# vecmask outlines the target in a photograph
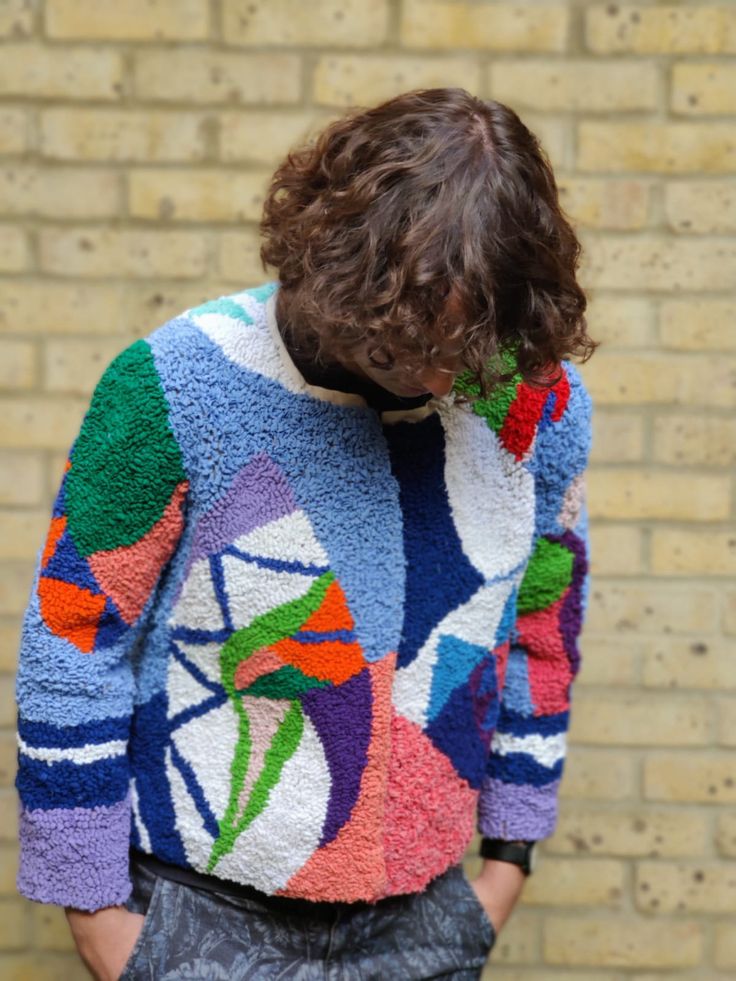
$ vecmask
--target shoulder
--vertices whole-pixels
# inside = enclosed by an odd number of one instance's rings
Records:
[[[592,422],[593,402],[578,366],[564,359],[561,363],[562,372],[560,378],[546,397],[543,411],[538,421],[535,439],[534,454],[538,468],[576,473],[584,470],[587,465],[592,439]]]

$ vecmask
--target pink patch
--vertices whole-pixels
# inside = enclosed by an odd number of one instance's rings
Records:
[[[163,567],[172,555],[183,526],[181,507],[188,488],[188,482],[182,481],[175,489],[171,499],[162,516],[139,541],[132,545],[94,553],[88,557],[88,563],[103,592],[112,599],[122,618],[128,625],[132,625],[141,613],[157,581]]]
[[[492,650],[495,660],[497,684],[497,689],[499,693],[504,690],[506,670],[511,646],[510,641],[506,641]]]
[[[384,895],[421,891],[435,877],[461,860],[474,832],[475,810],[478,794],[458,775],[449,759],[436,748],[416,724],[396,714],[392,720],[392,746],[385,816],[385,843],[387,882]]]
[[[303,897],[311,900],[344,901],[374,900],[384,887],[385,875],[382,832],[386,791],[386,777],[391,749],[391,693],[396,657],[393,653],[368,666],[373,694],[373,717],[367,764],[363,772],[359,796],[348,822],[342,827],[334,840],[314,853],[305,865],[290,880],[279,894]]]
[[[284,662],[269,648],[263,648],[256,651],[249,657],[238,665],[234,677],[235,688],[239,690],[245,690],[260,677],[270,674],[284,667]]]
[[[558,601],[543,610],[518,617],[519,643],[528,651],[528,670],[531,698],[535,715],[552,714],[565,711],[569,708],[569,690],[573,674],[560,629],[560,613],[569,588]]]

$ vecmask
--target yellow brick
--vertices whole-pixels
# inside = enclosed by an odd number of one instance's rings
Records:
[[[42,950],[63,951],[75,951],[75,947],[63,908],[48,904],[34,904],[32,911],[34,946]]]
[[[671,106],[674,112],[693,115],[706,113],[725,114],[736,112],[736,65],[716,62],[702,63],[682,62],[673,66],[672,73],[672,101]]]
[[[730,515],[730,480],[728,476],[711,475],[682,472],[607,467],[603,468],[591,468],[587,476],[587,488],[589,512],[592,518],[621,519],[650,518],[701,521],[725,520]]]
[[[573,981],[606,981],[621,981],[620,975],[593,969],[592,971],[575,971],[574,975],[567,973],[560,973],[543,967],[536,970],[527,966],[516,969],[498,970],[495,946],[493,956],[481,973],[481,981]],[[642,979],[637,975],[627,976],[627,981],[662,981],[661,977]],[[682,978],[682,981],[700,981],[700,979]]]
[[[104,101],[118,99],[123,92],[123,60],[121,52],[81,46],[47,47],[32,41],[3,45],[3,56],[0,60],[0,94],[52,99],[80,97],[88,100]]]
[[[572,165],[573,156],[572,139],[573,124],[565,118],[553,116],[545,112],[537,113],[529,111],[524,113],[524,122],[527,127],[538,139],[549,158],[553,168],[557,172]]]
[[[12,788],[12,794],[15,799],[16,793],[13,787],[17,766],[17,747],[15,735],[13,731],[2,731],[0,734],[0,786],[7,788]],[[17,816],[12,819],[17,823]]]
[[[632,797],[635,792],[635,774],[634,761],[630,752],[603,750],[571,745],[565,764],[560,793],[561,797],[566,801],[589,800],[618,800]],[[565,814],[565,806],[561,811]]]
[[[0,510],[0,559],[30,559],[34,558],[39,546],[43,541],[49,520],[48,510],[44,508],[32,511],[20,510]]]
[[[19,108],[3,106],[0,110],[0,153],[6,154],[21,153],[27,148],[28,133],[27,126],[27,119],[25,111]]]
[[[480,67],[474,57],[416,57],[376,54],[368,56],[327,55],[318,59],[313,78],[313,97],[316,104],[350,106],[357,104],[365,105],[382,101],[414,88],[456,86],[475,92],[480,88]]]
[[[673,695],[649,693],[633,694],[580,689],[576,694],[571,715],[570,737],[573,742],[596,745],[676,745],[687,746],[704,745],[710,742],[712,709],[708,700],[694,696]]]
[[[654,335],[654,307],[651,301],[645,298],[598,296],[591,298],[585,315],[591,336],[603,343],[604,347],[646,347],[651,345]]]
[[[736,261],[736,243],[721,239],[665,237],[647,234],[635,235],[622,234],[614,237],[603,236],[587,239],[581,266],[581,281],[586,288],[659,291],[700,290],[732,290],[734,279],[733,272]]]
[[[14,787],[0,789],[0,835],[0,839],[12,842],[16,840],[18,836],[18,797]],[[12,723],[15,724],[15,708],[11,700],[12,714]],[[0,941],[0,949],[3,949],[3,945]],[[7,697],[3,691],[3,698]]]
[[[18,847],[15,843],[11,845],[5,844],[0,844],[0,895],[7,896],[17,896],[15,882],[17,867],[17,861]]]
[[[40,235],[40,249],[41,265],[45,272],[69,276],[128,276],[146,278],[165,276],[176,278],[190,278],[202,276],[207,258],[202,233],[150,230],[101,228],[91,227],[76,229],[53,227],[43,229]]]
[[[129,212],[135,218],[214,222],[231,221],[259,221],[272,172],[256,171],[252,172],[217,170],[176,172],[169,170],[140,169],[129,175]]]
[[[733,530],[715,531],[698,531],[686,529],[675,529],[657,528],[652,531],[651,548],[651,571],[657,575],[665,575],[736,576],[736,536]]]
[[[108,40],[198,40],[208,38],[208,6],[205,0],[128,0],[124,3],[113,0],[45,0],[45,26],[48,37],[66,39],[70,38]]]
[[[25,270],[29,263],[30,255],[27,238],[24,232],[21,228],[6,224],[0,224],[0,271],[7,272],[15,272]]]
[[[736,931],[734,931],[732,923],[715,924],[715,947],[714,960],[715,966],[721,969],[736,968]]]
[[[585,367],[585,382],[595,402],[601,405],[664,404],[703,406],[730,408],[736,405],[736,358],[724,356],[688,356],[680,354],[625,354],[598,352]]]
[[[449,49],[464,48],[514,52],[521,51],[564,51],[566,47],[570,12],[564,4],[524,5],[517,3],[473,3],[442,0],[405,0],[402,6],[400,39],[403,46],[411,48],[430,48]]]
[[[588,48],[598,53],[630,52],[635,53],[724,53],[736,51],[736,12],[727,5],[717,3],[700,7],[678,7],[673,4],[654,7],[639,5],[605,3],[592,5],[586,12],[586,35]]]
[[[736,462],[736,419],[726,417],[670,414],[655,417],[653,433],[654,460],[670,464],[686,464],[728,467]]]
[[[122,307],[123,287],[119,285],[103,285],[82,282],[74,283],[47,281],[34,281],[31,289],[27,280],[0,279],[0,333],[27,335],[31,334],[44,335],[103,333],[114,334],[123,330],[125,323]]]
[[[224,111],[219,116],[220,142],[220,157],[226,162],[247,162],[274,166],[282,160],[290,149],[304,144],[327,124],[331,117],[323,112],[260,110]]]
[[[19,399],[5,398],[0,400],[0,445],[7,447],[24,449],[37,448],[67,448],[77,433],[82,417],[87,404],[85,400],[42,398],[34,397]]]
[[[736,748],[736,698],[721,698],[717,700],[718,720],[718,743],[721,745]]]
[[[726,173],[736,171],[736,144],[733,139],[733,126],[729,123],[606,122],[588,121],[578,125],[578,167],[582,170],[615,172],[622,171],[642,171],[674,174],[701,171],[712,173]]]
[[[593,575],[640,575],[644,570],[642,536],[642,529],[637,527],[628,527],[620,524],[608,525],[594,526],[591,530],[591,571]]]
[[[678,751],[678,753],[662,753],[652,754],[645,760],[644,771],[645,798],[651,800],[718,803],[736,803],[736,761],[732,753],[725,757],[711,753]]]
[[[221,276],[236,283],[255,284],[273,278],[271,274],[264,272],[259,256],[259,251],[261,242],[258,233],[257,228],[253,227],[250,231],[224,232],[218,238],[218,271]]]
[[[237,44],[262,46],[271,45],[363,47],[382,44],[386,40],[389,23],[389,5],[387,0],[374,0],[367,4],[358,0],[313,0],[307,5],[301,0],[223,0],[223,34],[229,44]]]
[[[16,720],[15,697],[15,683],[14,678],[4,675],[0,677],[0,726],[15,726]],[[3,833],[0,829],[0,837]],[[10,835],[12,840],[14,835]]]
[[[24,949],[29,941],[29,926],[26,907],[21,900],[0,900],[0,949],[4,952]]]
[[[659,326],[660,343],[666,347],[685,350],[736,350],[736,333],[732,327],[736,318],[736,304],[731,300],[720,300],[699,299],[695,300],[665,300],[660,307]]]
[[[29,600],[33,576],[33,563],[9,562],[3,562],[0,567],[0,616],[17,616],[23,612]]]
[[[26,389],[33,386],[36,380],[36,356],[35,347],[32,343],[16,340],[0,340],[0,388],[5,390]]]
[[[602,408],[598,408],[593,417],[593,438],[590,459],[594,463],[619,463],[640,461],[643,456],[644,439],[643,420],[640,414],[624,412],[608,412]]]
[[[33,27],[33,7],[29,0],[4,0],[0,10],[0,37],[11,37],[16,38],[26,36],[32,33]]]
[[[171,162],[183,161],[194,162],[204,159],[207,149],[208,118],[203,114],[197,112],[120,109],[101,110],[90,108],[54,108],[40,111],[40,146],[43,156],[53,159],[68,160]]]
[[[130,343],[132,338],[125,336],[116,338],[91,340],[75,339],[66,339],[59,341],[48,341],[45,352],[45,389],[54,392],[66,392],[76,394],[91,394],[103,371],[110,361]]]
[[[40,503],[43,492],[43,463],[38,453],[17,452],[13,450],[0,450],[0,505],[21,504],[28,506]]]
[[[20,623],[17,617],[13,620],[0,623],[0,671],[14,673],[17,668],[17,654],[20,642]]]
[[[12,955],[0,955],[0,970],[4,981],[89,981],[90,975],[77,954],[50,953],[45,955],[29,951],[22,954]]]
[[[289,53],[234,53],[186,48],[152,52],[142,51],[136,52],[134,65],[136,94],[141,98],[200,103],[235,103],[258,104],[295,103],[301,96],[301,60],[297,55]]]
[[[193,284],[177,284],[170,287],[160,284],[149,286],[142,284],[132,289],[128,288],[120,304],[124,322],[130,335],[137,337],[144,336],[161,324],[190,308],[226,294],[229,290],[226,284],[207,281]]]
[[[725,633],[732,635],[736,635],[736,590],[725,594],[724,598],[725,608],[724,606],[723,628]]]
[[[675,912],[724,914],[736,912],[736,863],[690,862],[672,863],[659,861],[638,863],[636,875],[635,898],[637,908],[644,912],[670,913]]]
[[[9,215],[23,215],[59,218],[100,218],[114,216],[118,210],[120,196],[118,174],[97,170],[64,168],[51,170],[22,164],[9,164],[0,168],[0,212]]]
[[[615,61],[600,62],[568,59],[542,60],[526,59],[515,62],[497,62],[489,67],[489,92],[493,98],[512,105],[516,110],[530,108],[551,111],[631,111],[656,108],[657,102],[658,75],[654,64]]]
[[[493,964],[525,964],[538,962],[541,953],[540,936],[540,923],[534,912],[518,907],[513,916],[504,927],[498,938],[493,950]],[[493,977],[495,981],[496,975],[494,971]]]
[[[690,633],[711,632],[717,615],[716,592],[692,585],[680,587],[672,584],[658,585],[651,578],[640,583],[622,583],[615,580],[606,580],[600,577],[593,584],[590,594],[590,604],[586,620],[586,629],[591,632],[620,632],[625,635],[655,633]]]
[[[540,862],[525,887],[522,898],[525,905],[547,905],[620,906],[624,888],[624,865],[619,861],[600,859],[558,859],[546,856]]]
[[[557,854],[576,854],[607,855],[623,857],[692,857],[710,851],[710,832],[707,815],[689,810],[664,810],[660,808],[644,807],[617,809],[608,806],[605,810],[586,808],[576,803],[569,803],[562,810],[555,833],[545,844],[545,851]]]
[[[718,638],[687,640],[670,637],[656,642],[643,658],[643,682],[645,686],[656,687],[709,689],[736,688],[736,672],[734,668],[733,644]]]
[[[629,230],[644,227],[648,220],[651,184],[642,181],[632,180],[615,181],[593,179],[559,178],[558,183],[561,205],[575,223],[584,227]]]
[[[582,652],[581,667],[575,684],[589,685],[620,686],[636,685],[638,678],[638,665],[646,657],[652,642],[644,641],[627,641],[624,645],[619,639],[590,636],[584,629],[581,642]]]
[[[682,968],[700,963],[703,945],[702,927],[695,923],[684,921],[652,922],[635,918],[591,917],[566,917],[550,916],[544,922],[544,956],[547,963],[556,965],[585,966],[663,968]]]
[[[717,234],[726,233],[736,230],[736,199],[733,182],[720,181],[708,182],[679,182],[669,184],[666,188],[665,208],[669,227],[676,232],[704,234],[710,233]]]
[[[725,856],[732,857],[736,857],[736,812],[733,812],[721,814],[718,819],[718,828],[716,842],[719,853]]]

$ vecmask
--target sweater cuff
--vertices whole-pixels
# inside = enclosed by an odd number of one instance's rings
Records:
[[[108,806],[99,806],[91,808],[20,809],[20,856],[17,880],[18,891],[28,899],[91,911],[108,906],[124,904],[132,890],[129,874],[129,849],[131,812],[130,799]]]
[[[486,778],[478,803],[478,829],[482,836],[511,840],[537,841],[549,836],[553,833],[557,820],[560,779],[541,786],[505,783],[496,779]]]

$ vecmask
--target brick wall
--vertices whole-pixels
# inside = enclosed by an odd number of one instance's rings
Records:
[[[561,818],[516,914],[500,939],[488,973],[495,981],[736,977],[736,546],[734,476],[736,460],[736,135],[736,4],[417,0],[0,0],[0,765],[0,974],[9,979],[81,979],[60,910],[24,902],[14,894],[16,817],[13,682],[20,616],[68,446],[104,364],[132,339],[200,300],[262,281],[256,227],[268,175],[289,146],[352,103],[368,104],[415,86],[455,84],[511,104],[540,136],[556,168],[562,199],[585,245],[582,282],[589,292],[591,333],[605,343],[583,371],[596,403],[593,461],[589,479],[594,585],[583,640],[584,663],[576,693]]]

